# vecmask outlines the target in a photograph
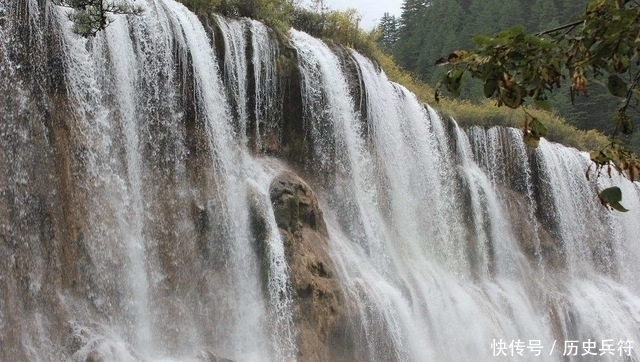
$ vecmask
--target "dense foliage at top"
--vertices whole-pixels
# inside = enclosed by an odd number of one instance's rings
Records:
[[[527,34],[521,26],[501,31],[495,37],[481,36],[474,37],[475,49],[468,51],[455,51],[445,58],[440,59],[437,63],[449,64],[449,69],[439,84],[457,97],[460,93],[462,77],[466,74],[483,82],[484,97],[497,99],[497,105],[515,109],[528,102],[544,109],[550,109],[549,95],[567,82],[571,97],[588,94],[589,82],[604,85],[612,98],[618,101],[617,113],[610,119],[615,126],[611,141],[607,146],[590,154],[599,176],[605,169],[610,176],[613,168],[633,181],[639,179],[640,159],[628,150],[623,139],[617,138],[617,134],[630,135],[634,132],[634,123],[628,111],[640,102],[640,3],[628,0],[590,0],[583,14],[574,22],[535,34]],[[546,126],[523,108],[526,116],[524,123],[524,140],[531,146],[536,147],[539,139],[547,134]],[[599,195],[603,203],[621,211],[626,211],[619,203],[621,196],[618,188],[603,190]]]
[[[359,28],[360,16],[354,8],[344,11],[331,10],[323,6],[322,0],[313,0],[313,6],[309,8],[301,6],[298,0],[178,0],[200,16],[216,13],[232,17],[247,17],[259,20],[282,33],[291,27],[307,32],[316,37],[330,39],[340,44],[354,48],[370,56],[375,50],[375,32],[367,33]],[[112,20],[110,14],[124,14],[135,15],[140,13],[141,9],[135,4],[137,0],[124,1],[116,0],[50,0],[54,4],[70,8],[68,15],[74,24],[74,31],[82,36],[89,37],[95,36],[97,32],[105,29]]]

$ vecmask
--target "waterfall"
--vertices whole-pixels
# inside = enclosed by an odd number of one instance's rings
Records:
[[[246,38],[245,34],[246,30],[246,23],[241,20],[228,21],[224,18],[220,16],[216,16],[216,20],[221,29],[225,47],[225,56],[224,71],[227,83],[231,89],[229,99],[235,106],[235,112],[237,115],[239,126],[239,133],[244,136],[247,131],[247,106],[247,71]]]
[[[621,304],[639,305],[637,298],[618,294],[622,301],[610,304],[598,299],[595,305],[582,302],[587,291],[601,282],[579,275],[578,279],[556,280],[556,276],[536,280],[535,273],[545,276],[551,273],[540,265],[541,249],[535,213],[551,211],[538,209],[535,193],[562,192],[561,180],[542,182],[540,186],[553,185],[548,189],[534,191],[529,159],[520,133],[509,129],[503,137],[509,145],[501,145],[499,129],[472,132],[475,138],[473,148],[465,132],[453,124],[453,133],[447,135],[441,120],[436,114],[419,106],[414,97],[400,86],[392,84],[363,57],[354,53],[366,89],[368,114],[362,118],[357,115],[355,104],[345,85],[345,71],[327,46],[302,34],[293,32],[292,37],[297,48],[304,77],[304,95],[314,124],[308,125],[315,142],[318,172],[330,167],[346,169],[347,180],[329,186],[329,195],[335,193],[343,200],[345,194],[369,202],[360,214],[349,213],[349,204],[330,202],[329,207],[336,215],[330,225],[335,252],[346,287],[357,301],[370,354],[367,360],[469,360],[491,355],[486,343],[490,336],[503,335],[505,340],[517,340],[521,336],[539,340],[549,348],[560,338],[605,339],[594,325],[583,324],[576,329],[574,312],[592,319],[596,314],[594,308],[605,308],[618,315]],[[577,201],[557,194],[547,196],[557,208],[587,202],[582,212],[595,213],[574,219],[576,209],[560,210],[557,218],[585,228],[586,220],[602,220],[593,226],[600,230],[596,240],[606,240],[604,235],[616,235],[603,218],[607,214],[597,205],[588,186],[566,188],[581,196]],[[551,156],[573,164],[562,171],[555,169],[557,163],[538,157],[540,178],[576,175],[563,180],[588,185],[583,175],[587,162],[573,150],[554,145],[558,150]],[[533,231],[526,242],[534,246],[526,249],[516,237],[513,220],[506,213],[515,208],[507,194],[515,196],[517,191],[520,216]],[[361,171],[367,177],[366,193],[359,190],[344,193],[341,188],[358,179]],[[366,225],[369,221],[382,233],[353,234],[344,223]],[[630,325],[618,320],[610,324],[609,332],[636,335]],[[345,120],[358,126],[365,118],[368,135],[361,126],[354,134],[343,129]],[[350,159],[371,160],[366,167],[356,169]],[[574,242],[583,235],[576,231],[559,239]],[[585,244],[573,244],[570,253],[579,257]],[[561,290],[571,290],[558,300],[554,290]],[[611,290],[604,286],[596,295],[610,295]],[[606,277],[607,284],[619,286],[616,279]],[[563,358],[561,353],[547,356],[554,361]],[[546,154],[548,143],[544,143],[538,151]],[[356,238],[358,245],[350,245],[347,240]],[[567,230],[560,220],[559,231]],[[451,151],[446,143],[457,145]],[[377,196],[377,190],[390,195]],[[455,350],[456,356],[445,353]]]
[[[132,338],[144,349],[151,338],[147,301],[148,282],[145,263],[146,248],[143,232],[142,167],[140,155],[137,125],[132,117],[136,114],[135,76],[137,65],[132,53],[133,47],[125,24],[119,20],[105,37],[96,40],[92,48],[86,50],[84,42],[72,34],[68,24],[63,25],[69,77],[68,89],[72,102],[78,105],[78,116],[87,122],[79,123],[79,143],[84,145],[81,150],[82,162],[86,162],[88,174],[87,184],[99,187],[104,193],[92,195],[91,208],[95,208],[89,239],[96,241],[89,246],[92,260],[96,261],[100,276],[104,280],[97,282],[103,286],[121,283],[116,279],[109,278],[114,265],[119,265],[127,284],[124,288],[131,296],[123,305],[132,325],[128,328]],[[110,90],[115,92],[115,102],[121,118],[122,130],[117,130],[111,120],[113,116],[102,100]],[[110,309],[120,302],[89,294],[98,309]],[[115,78],[114,88],[107,90],[101,83],[108,75],[107,63],[112,63]],[[120,145],[114,140],[120,136],[124,135],[124,160],[118,160],[114,155]],[[110,53],[110,60],[100,54],[107,49]],[[108,243],[109,238],[116,243]],[[122,259],[122,255],[126,255],[128,259]]]
[[[372,183],[371,166],[371,158],[360,135],[362,131],[362,125],[355,111],[352,100],[349,95],[347,81],[341,72],[338,58],[323,42],[304,33],[292,30],[291,37],[299,53],[303,78],[303,88],[305,113],[310,121],[308,125],[315,146],[314,155],[318,157],[317,164],[320,171],[336,172],[336,178],[343,178],[337,182],[342,184],[335,190],[338,194],[335,198],[349,206],[347,227],[361,229],[353,231],[357,238],[364,238],[369,243],[365,246],[373,255],[380,255],[380,239],[385,230],[380,230],[375,219],[380,215],[369,215],[376,210],[374,206],[377,202],[377,193]]]
[[[39,1],[0,0],[0,227],[0,360],[77,361],[216,361],[220,356],[237,361],[494,361],[497,341],[503,341],[511,358],[519,350],[510,342],[541,343],[540,357],[525,347],[521,360],[578,361],[580,356],[563,356],[566,341],[593,342],[613,341],[615,353],[598,356],[599,361],[621,361],[619,346],[630,340],[634,349],[625,360],[638,361],[637,343],[640,339],[640,245],[640,185],[616,174],[584,177],[590,163],[588,155],[543,139],[535,150],[524,145],[521,130],[500,127],[463,129],[420,101],[404,86],[391,82],[376,63],[355,51],[323,42],[295,29],[279,35],[257,20],[216,15],[199,17],[175,0],[144,0],[140,16],[113,15],[108,27],[89,40],[73,33],[66,9]],[[597,190],[619,185],[628,213],[610,212],[599,204]]]
[[[253,63],[255,98],[255,109],[254,113],[256,120],[254,135],[257,145],[258,150],[264,150],[265,135],[270,134],[276,134],[279,140],[280,130],[276,121],[278,101],[277,96],[278,92],[277,69],[278,48],[276,43],[269,34],[268,28],[263,24],[255,20],[250,20],[251,38],[251,45],[253,52],[252,63]]]
[[[151,335],[147,305],[147,298],[148,282],[145,271],[145,261],[146,247],[144,243],[142,226],[143,222],[142,217],[144,210],[142,195],[141,165],[137,124],[132,117],[136,114],[135,103],[134,78],[136,61],[130,57],[133,53],[133,47],[128,36],[128,31],[122,21],[115,24],[113,31],[107,32],[107,40],[111,54],[110,61],[115,72],[114,77],[116,82],[115,87],[118,91],[116,96],[118,107],[121,114],[126,145],[126,166],[131,208],[131,218],[129,228],[131,241],[127,242],[128,254],[131,259],[131,271],[132,289],[134,296],[132,300],[137,310],[135,314],[140,318],[136,333],[144,350],[151,339]]]

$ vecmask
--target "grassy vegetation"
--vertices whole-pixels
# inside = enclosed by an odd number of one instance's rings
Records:
[[[343,11],[329,10],[319,13],[311,10],[298,8],[295,12],[291,24],[294,28],[305,32],[315,37],[336,43],[354,49],[367,56],[373,57],[377,51],[376,42],[378,34],[375,32],[368,33],[359,28],[360,16],[355,9],[351,9]]]
[[[443,100],[441,106],[444,113],[454,118],[463,127],[474,125],[489,127],[497,125],[522,128],[526,113],[521,109],[514,110],[506,107],[497,107],[494,101],[488,100],[479,104],[467,101],[451,100]],[[527,109],[528,113],[542,122],[548,130],[548,140],[586,151],[601,149],[610,143],[608,138],[600,132],[595,130],[584,131],[566,123],[563,119],[556,116],[549,112],[535,109]]]
[[[437,104],[434,100],[434,90],[428,85],[417,80],[401,68],[394,62],[393,58],[378,49],[372,53],[373,58],[378,62],[390,80],[401,84],[414,93],[420,101],[428,103],[446,116],[453,117],[461,127],[466,127],[474,125],[488,128],[494,126],[502,126],[522,128],[525,117],[523,110],[515,110],[505,107],[497,107],[495,102],[488,100],[481,103],[474,103],[462,100],[444,98]],[[586,151],[601,149],[609,143],[608,138],[597,130],[583,131],[566,123],[563,119],[549,112],[533,109],[528,109],[529,113],[544,123],[548,130],[548,140]]]
[[[434,101],[434,90],[428,85],[417,80],[412,75],[400,68],[398,64],[393,59],[391,56],[385,53],[378,49],[372,54],[372,58],[376,60],[384,71],[388,78],[392,81],[401,84],[416,95],[420,101],[433,105]],[[435,108],[440,109],[437,104]]]

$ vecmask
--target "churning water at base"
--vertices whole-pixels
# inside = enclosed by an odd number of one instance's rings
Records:
[[[462,130],[419,102],[404,86],[390,82],[376,64],[356,52],[332,47],[301,32],[290,29],[285,53],[268,28],[255,20],[213,17],[204,22],[174,0],[140,1],[145,13],[136,17],[117,16],[105,31],[88,41],[73,34],[64,9],[31,1],[0,0],[0,93],[0,119],[0,338],[3,358],[45,361],[185,361],[206,360],[206,350],[239,361],[308,361],[301,353],[290,264],[270,195],[271,182],[282,172],[304,168],[319,199],[329,231],[329,251],[356,325],[358,361],[495,361],[497,342],[506,342],[506,361],[518,352],[509,342],[522,341],[526,346],[517,360],[582,360],[583,342],[613,340],[615,352],[592,358],[598,361],[638,360],[635,343],[640,342],[640,186],[619,177],[585,179],[588,155],[543,140],[537,150],[526,149],[520,130],[499,128]],[[297,61],[302,131],[300,142],[308,146],[309,165],[266,157],[266,151],[285,159],[287,145],[273,145],[291,130],[280,127],[294,99],[282,99],[283,85],[279,78],[291,51]],[[621,186],[628,214],[609,212],[598,204],[595,191],[613,185]],[[251,217],[256,213],[264,220],[264,259],[258,253]],[[565,341],[579,341],[579,356],[563,358]],[[631,357],[620,357],[619,341],[634,341]],[[530,348],[533,340],[542,346],[540,357]],[[45,74],[44,70],[55,66],[63,74]]]

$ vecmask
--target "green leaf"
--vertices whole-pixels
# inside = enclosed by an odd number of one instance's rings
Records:
[[[610,187],[600,192],[599,195],[600,199],[605,203],[609,205],[614,209],[621,212],[627,212],[628,210],[621,205],[620,202],[622,199],[622,193],[619,187]]]
[[[634,125],[630,118],[624,114],[618,114],[615,119],[615,121],[618,127],[623,134],[627,135],[631,135],[634,131]]]
[[[603,41],[601,40],[597,40],[590,46],[589,51],[589,52],[593,54],[598,52],[598,48],[603,44]]]
[[[486,98],[490,98],[495,92],[497,88],[498,85],[496,80],[494,79],[489,79],[485,82],[484,87],[484,94]]]
[[[551,111],[551,106],[548,100],[535,100],[535,104],[541,109],[547,111]]]
[[[619,97],[625,97],[628,91],[627,85],[620,77],[614,74],[615,75],[610,75],[608,81],[608,89],[610,92],[612,94]]]
[[[601,151],[593,151],[590,153],[590,157],[592,161],[599,165],[605,165],[611,161],[612,160]]]
[[[455,96],[453,97],[459,97],[460,93],[462,77],[464,73],[461,69],[451,69],[446,75],[443,83],[447,90]]]
[[[587,6],[587,12],[592,12],[596,10],[603,5],[604,5],[605,1],[606,0],[593,0],[589,2]]]
[[[532,136],[539,138],[542,137],[546,137],[547,135],[547,129],[543,123],[538,120],[538,119],[535,118],[530,122],[529,126]]]
[[[630,63],[629,58],[625,56],[622,56],[617,59],[616,60],[614,64],[614,70],[619,73],[624,73],[629,67]]]
[[[523,100],[522,98],[522,94],[521,90],[519,86],[515,85],[505,89],[501,94],[501,98],[505,105],[507,105],[509,108],[516,109],[521,105]]]
[[[507,29],[502,31],[498,33],[498,37],[501,38],[515,37],[519,35],[524,34],[524,30],[525,30],[524,26],[520,25]]]
[[[487,45],[491,43],[491,38],[487,36],[483,35],[478,35],[474,37],[473,37],[472,41],[479,46],[482,46]]]
[[[610,187],[600,192],[599,196],[606,202],[611,203],[616,203],[621,201],[622,199],[622,193],[620,188],[618,187]]]

